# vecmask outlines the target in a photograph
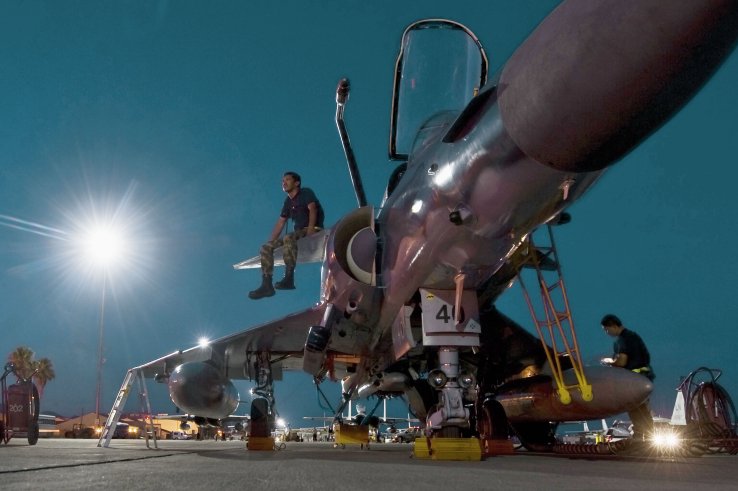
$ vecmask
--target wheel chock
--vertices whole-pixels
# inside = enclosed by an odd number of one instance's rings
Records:
[[[273,451],[275,448],[275,439],[272,437],[249,437],[247,444],[247,449],[255,451]]]
[[[485,457],[500,455],[511,455],[515,453],[513,442],[509,439],[483,439],[482,444],[483,452]]]
[[[414,457],[421,459],[457,461],[480,461],[482,458],[482,447],[478,438],[447,438],[443,437],[425,438],[421,437],[416,439],[414,445]]]

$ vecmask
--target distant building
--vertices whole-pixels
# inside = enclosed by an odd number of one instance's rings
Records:
[[[100,413],[100,428],[96,427],[97,417],[96,412],[90,412],[64,420],[63,418],[55,418],[49,415],[45,420],[47,431],[52,436],[72,438],[99,438],[101,429],[105,425],[108,415]],[[123,413],[119,421],[118,428],[114,434],[114,438],[144,438],[144,431],[148,432],[151,438],[151,428],[147,427],[144,414],[136,413]],[[188,421],[186,429],[181,427],[182,419],[157,418],[153,415],[154,435],[158,439],[169,439],[174,431],[183,432],[195,439],[200,429],[197,424]],[[44,429],[39,418],[40,428],[43,436]],[[52,419],[56,419],[53,424],[52,432]]]
[[[69,438],[96,438],[95,428],[98,416],[95,412],[91,412],[67,419],[67,420],[57,424],[60,436],[63,436]],[[103,424],[107,417],[107,414],[100,413],[100,419]],[[99,438],[99,433],[97,435]]]
[[[199,429],[198,425],[193,422],[187,422],[188,428],[182,428],[183,419],[176,419],[164,418],[163,415],[160,419],[154,414],[152,418],[155,429],[157,439],[171,439],[173,432],[183,432],[188,435],[193,439],[196,439]],[[137,426],[142,435],[146,424],[144,420],[146,415],[138,413],[129,413],[122,416],[121,420],[133,425]]]

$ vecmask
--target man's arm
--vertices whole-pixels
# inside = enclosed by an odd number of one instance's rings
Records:
[[[309,221],[307,229],[307,235],[311,235],[316,231],[315,228],[317,220],[318,210],[315,202],[311,202],[308,204],[309,216]]]
[[[613,357],[607,357],[600,359],[601,363],[608,365],[620,367],[625,367],[627,363],[628,359],[627,354],[623,353],[614,354]]]
[[[280,216],[275,224],[275,225],[271,234],[269,241],[273,241],[277,239],[280,235],[284,226],[287,221],[287,218]]]

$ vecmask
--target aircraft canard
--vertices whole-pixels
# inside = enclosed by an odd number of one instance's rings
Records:
[[[315,263],[322,262],[325,257],[325,246],[330,230],[324,229],[309,236],[304,237],[298,240],[298,251],[296,260],[298,264]],[[261,268],[261,260],[260,256],[256,256],[232,265],[235,270]],[[275,267],[284,266],[283,251],[283,247],[281,246],[274,249],[274,263]]]

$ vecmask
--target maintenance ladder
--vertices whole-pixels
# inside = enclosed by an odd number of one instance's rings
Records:
[[[552,370],[560,401],[565,405],[571,402],[571,390],[578,389],[584,401],[592,401],[592,386],[587,382],[583,369],[583,365],[562,273],[554,240],[552,226],[547,224],[546,245],[535,245],[531,234],[528,239],[528,243],[521,246],[516,262],[520,284],[549,364]],[[540,291],[542,303],[537,310],[531,298],[530,293],[523,280],[523,271],[525,267],[534,270]],[[567,385],[563,378],[562,356],[569,357],[577,381],[576,385]]]
[[[98,447],[108,447],[113,436],[129,394],[135,379],[138,379],[139,389],[139,394],[141,405],[141,410],[144,414],[144,426],[143,431],[147,448],[151,448],[148,440],[152,439],[154,448],[158,448],[155,429],[152,417],[146,384],[142,369],[137,367],[128,370],[108,417],[98,442]],[[151,436],[148,435],[150,430]]]

